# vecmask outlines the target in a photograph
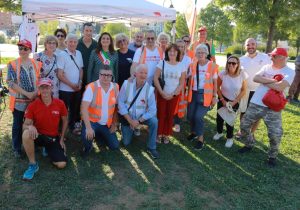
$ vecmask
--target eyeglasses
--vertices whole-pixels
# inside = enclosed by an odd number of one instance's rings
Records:
[[[150,41],[150,40],[154,41],[155,38],[153,37],[147,37],[147,40]]]
[[[188,40],[182,40],[186,43],[190,43],[190,41]]]
[[[18,46],[19,51],[23,51],[22,50],[26,51],[31,50],[29,48],[22,46]]]
[[[64,38],[65,36],[61,34],[57,34],[56,37],[59,38],[59,37]]]
[[[235,62],[227,62],[228,65],[233,65],[234,66],[238,64]]]
[[[120,40],[119,39],[118,43],[124,42],[125,44],[126,40],[124,39]]]
[[[100,76],[108,78],[112,78],[114,76],[110,74],[100,74]]]
[[[56,45],[56,42],[54,41],[51,42],[50,40],[48,43],[47,41],[47,44],[52,45]]]

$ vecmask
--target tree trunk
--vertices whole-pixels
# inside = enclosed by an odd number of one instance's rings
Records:
[[[222,49],[222,41],[220,44],[220,48],[219,52],[221,53]]]
[[[276,17],[276,12],[277,4],[279,4],[278,0],[273,0],[272,9],[271,8],[269,19],[270,21],[268,33],[268,38],[267,42],[266,53],[268,53],[272,51],[272,45],[275,31]]]

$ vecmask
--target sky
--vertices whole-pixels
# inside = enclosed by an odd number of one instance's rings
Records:
[[[169,7],[172,1],[173,5],[176,10],[176,11],[183,12],[184,12],[185,4],[185,0],[147,0],[150,2],[152,2],[162,6]],[[201,10],[200,9],[205,7],[213,0],[197,0],[197,9]]]

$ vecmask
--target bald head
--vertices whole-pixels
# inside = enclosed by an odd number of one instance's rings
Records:
[[[252,56],[250,55],[254,55],[256,54],[257,44],[255,39],[253,38],[248,38],[245,42],[245,48],[249,55]]]

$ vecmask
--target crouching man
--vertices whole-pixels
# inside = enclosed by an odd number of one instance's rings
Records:
[[[38,89],[41,95],[31,103],[29,105],[25,113],[25,121],[23,125],[23,133],[22,137],[23,145],[29,161],[29,166],[23,176],[23,180],[31,180],[39,169],[38,163],[36,162],[35,155],[35,146],[44,146],[52,162],[59,169],[65,168],[67,162],[67,158],[65,152],[64,136],[68,125],[67,118],[67,110],[63,101],[52,97],[52,90],[53,86],[51,80],[47,78],[43,78],[38,81]],[[59,136],[59,125],[61,120],[62,122],[62,130]]]
[[[136,77],[133,81],[125,80],[121,88],[119,96],[118,101],[119,112],[123,117],[121,121],[122,139],[123,144],[126,146],[131,142],[134,131],[139,133],[139,128],[141,124],[145,124],[149,126],[149,134],[147,142],[147,152],[155,159],[159,157],[159,155],[156,149],[156,141],[158,125],[158,121],[156,115],[157,110],[154,92],[154,87],[148,84],[147,79],[147,71],[148,73],[147,65],[143,64],[139,64],[136,68],[135,73]]]

